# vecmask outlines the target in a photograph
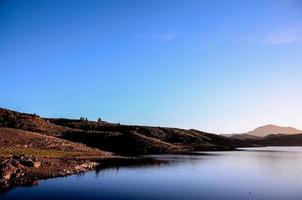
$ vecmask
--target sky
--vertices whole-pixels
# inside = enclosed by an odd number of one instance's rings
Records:
[[[0,0],[0,106],[23,112],[36,113],[45,117],[58,117],[79,118],[83,116],[93,120],[99,117],[107,121],[131,124],[186,128],[192,128],[215,133],[238,133],[245,132],[265,124],[275,124],[283,126],[291,126],[302,129],[302,0],[296,0],[117,0]]]

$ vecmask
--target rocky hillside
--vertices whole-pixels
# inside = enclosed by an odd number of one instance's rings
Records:
[[[265,137],[261,140],[254,142],[257,143],[258,145],[267,146],[302,146],[302,134],[288,135],[276,134],[278,135],[270,135]]]
[[[43,118],[34,114],[21,113],[5,109],[0,109],[0,127],[5,127],[29,131],[40,133],[46,135],[58,137],[63,139],[84,144],[93,148],[112,152],[123,155],[136,154],[176,153],[187,151],[200,150],[232,150],[238,145],[238,141],[224,137],[195,130],[188,130],[173,128],[156,127],[136,126],[130,126],[110,123],[102,121],[96,122],[83,119],[80,120]]]
[[[195,130],[187,130],[174,128],[158,127],[136,126],[132,126],[108,123],[109,122],[97,122],[82,120],[58,119],[46,119],[54,124],[74,129],[80,130],[82,131],[70,133],[68,132],[62,135],[62,137],[73,141],[83,142],[91,146],[100,148],[120,154],[133,154],[168,153],[175,153],[194,150],[230,150],[235,148],[236,142],[228,138]]]
[[[11,128],[24,130],[41,133],[46,135],[50,135],[54,136],[59,135],[63,132],[68,130],[68,128],[67,128],[53,124],[46,120],[35,114],[30,114],[17,112],[6,109],[0,108],[0,127],[7,127]]]
[[[2,157],[6,155],[8,156],[11,155],[30,154],[35,156],[56,157],[66,157],[85,156],[85,157],[94,155],[97,156],[107,156],[111,155],[111,153],[88,147],[84,144],[71,142],[66,140],[50,136],[43,135],[41,134],[17,129],[7,128],[0,127],[0,150]]]

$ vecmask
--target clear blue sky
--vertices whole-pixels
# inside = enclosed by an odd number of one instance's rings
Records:
[[[105,120],[121,123],[192,128],[218,133],[242,132],[269,123],[302,128],[302,2],[298,0],[203,0],[98,0],[0,0],[0,87],[1,91],[0,106],[24,112],[34,112],[47,117],[64,117],[79,118],[81,115],[93,120],[100,116]]]

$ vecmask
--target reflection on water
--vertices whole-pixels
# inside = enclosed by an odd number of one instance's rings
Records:
[[[97,172],[89,172],[82,175],[40,181],[38,186],[27,188],[20,187],[0,196],[0,200],[15,199],[28,199],[32,200],[37,199],[96,199],[121,199],[125,200],[132,199],[171,199],[180,200],[184,199],[225,200],[248,200],[252,199],[259,200],[302,200],[302,147],[270,147],[268,148],[257,148],[241,149],[240,151],[226,152],[210,152],[200,154],[188,155],[169,155],[153,156],[159,159],[170,161],[170,164],[134,167],[135,166],[105,169]]]

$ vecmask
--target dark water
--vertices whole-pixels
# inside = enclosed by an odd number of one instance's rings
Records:
[[[167,155],[158,157],[162,159],[167,159],[174,162],[167,165],[163,165],[139,167],[123,167],[103,170],[98,173],[94,172],[89,172],[79,176],[72,176],[65,178],[50,179],[44,181],[40,181],[38,186],[30,187],[20,187],[0,196],[1,200],[13,199],[32,200],[38,199],[45,200],[50,199],[54,200],[69,199],[91,199],[96,200],[107,199],[141,199],[146,200],[150,199],[177,200],[190,199],[207,200],[248,200],[252,199],[263,200],[302,200],[302,147],[270,147],[268,148],[261,148],[249,149],[245,151],[227,152],[211,152],[207,155],[181,155],[173,156]]]

